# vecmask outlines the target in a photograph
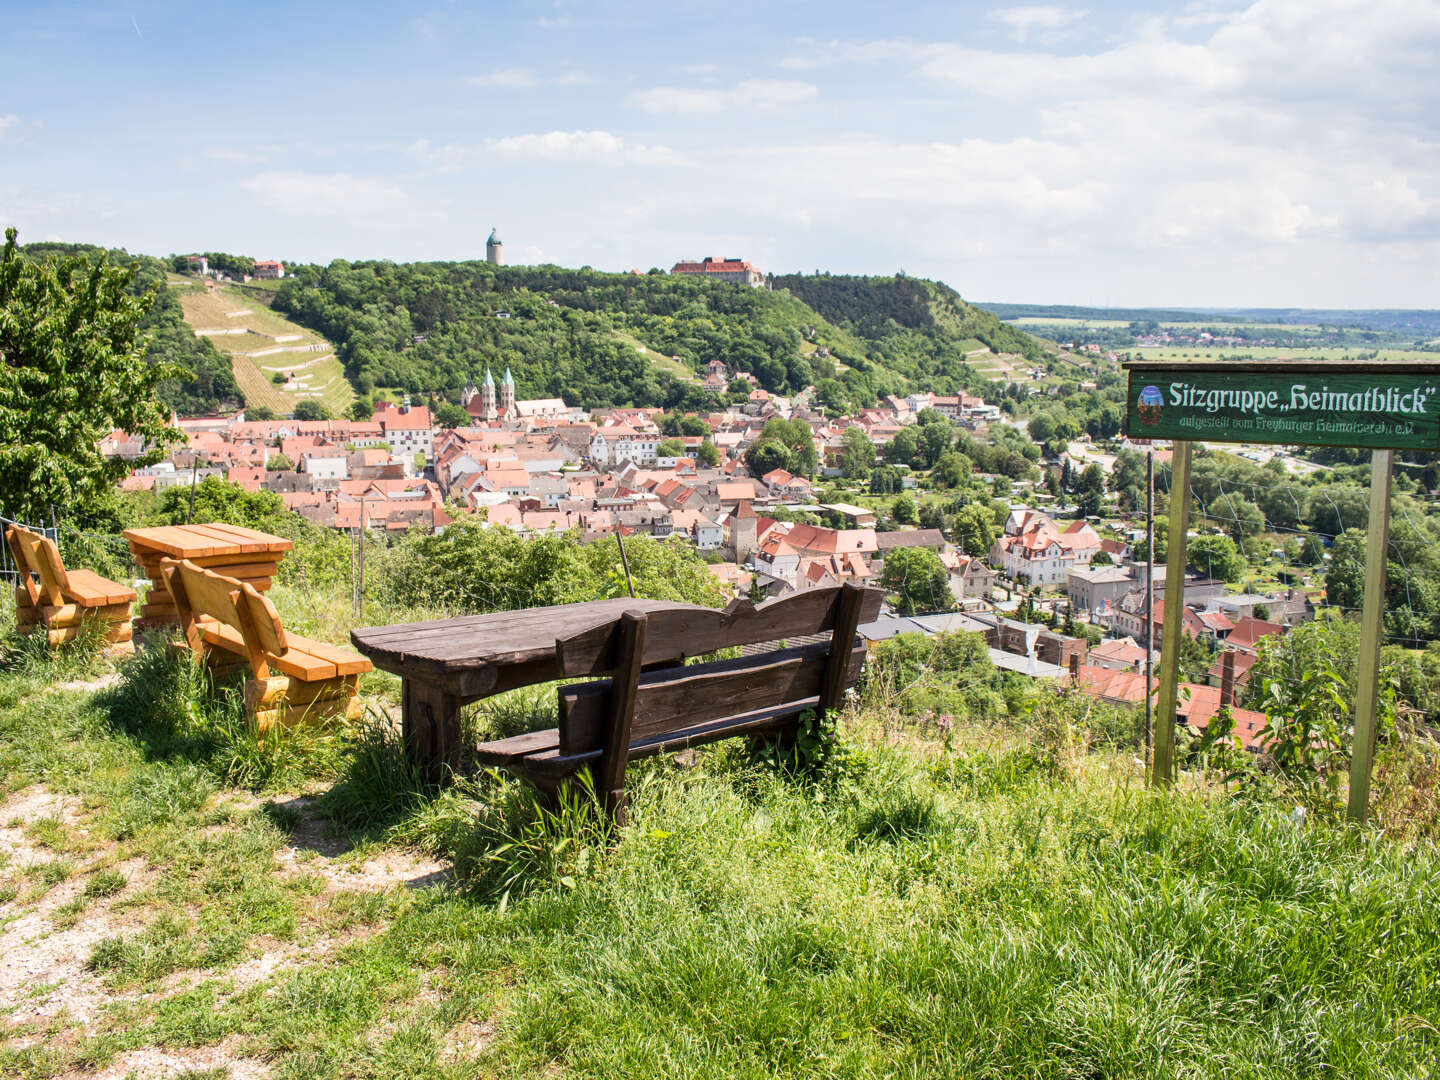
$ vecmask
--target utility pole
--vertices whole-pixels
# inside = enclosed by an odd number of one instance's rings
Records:
[[[1144,614],[1145,636],[1145,719],[1144,723],[1145,761],[1147,773],[1151,766],[1153,719],[1153,701],[1151,695],[1153,676],[1153,577],[1154,555],[1154,453],[1153,446],[1147,449],[1146,531],[1147,553],[1145,576],[1145,609]]]

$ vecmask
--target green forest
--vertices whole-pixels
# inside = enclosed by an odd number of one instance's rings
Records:
[[[184,416],[239,408],[245,403],[234,377],[230,359],[206,339],[198,338],[184,319],[179,296],[165,286],[168,262],[148,255],[132,255],[122,249],[108,250],[94,245],[48,242],[25,244],[22,253],[37,261],[68,256],[100,257],[132,271],[129,288],[136,297],[153,292],[155,297],[139,328],[150,337],[146,357],[151,364],[167,361],[180,365],[195,376],[190,380],[165,380],[158,385],[159,394],[164,403]]]
[[[650,274],[617,274],[553,267],[495,267],[483,262],[389,263],[336,261],[325,267],[295,267],[277,292],[275,309],[335,341],[347,373],[363,397],[383,387],[456,399],[468,379],[479,379],[485,367],[512,368],[521,398],[558,396],[587,408],[634,405],[696,410],[720,405],[724,396],[704,392],[698,377],[713,359],[755,375],[763,389],[786,395],[815,384],[820,399],[836,410],[872,404],[882,395],[921,386],[939,392],[995,392],[965,361],[965,348],[980,339],[998,348],[1040,356],[1040,343],[970,306],[943,285],[900,278],[786,277],[774,291]]]

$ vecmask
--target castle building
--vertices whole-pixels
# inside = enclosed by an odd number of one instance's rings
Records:
[[[706,280],[719,281],[761,287],[765,282],[764,274],[747,261],[737,258],[718,259],[713,257],[707,257],[700,261],[681,261],[676,263],[669,272],[673,275],[688,275],[699,276]]]
[[[492,231],[487,241],[486,248],[486,254],[487,262],[496,266],[503,266],[503,243],[498,237],[496,229],[492,227]]]

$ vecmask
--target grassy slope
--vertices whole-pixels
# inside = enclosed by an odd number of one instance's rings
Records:
[[[299,400],[319,400],[335,415],[341,415],[355,397],[332,346],[319,335],[288,320],[261,304],[255,292],[226,287],[207,292],[179,285],[186,319],[193,329],[245,328],[259,333],[212,337],[216,346],[231,357],[236,380],[249,403],[268,406],[281,416],[291,413]],[[246,356],[253,351],[277,348],[291,349],[319,344],[325,348],[318,352],[284,352],[261,356]],[[277,371],[292,372],[297,376],[288,386],[276,386],[270,379]],[[279,343],[264,335],[283,336],[299,335],[297,339]],[[228,313],[249,308],[249,314],[231,317]]]
[[[1235,803],[1198,790],[1159,799],[1144,792],[1128,757],[1007,749],[989,733],[966,733],[955,746],[887,733],[873,716],[852,717],[850,763],[819,788],[747,766],[733,745],[708,752],[687,772],[658,760],[635,768],[633,822],[609,844],[571,817],[538,826],[514,786],[481,780],[433,800],[408,794],[392,738],[299,735],[260,749],[233,727],[234,708],[194,712],[196,688],[180,670],[152,660],[107,697],[55,688],[81,671],[14,654],[0,677],[0,799],[36,783],[75,797],[73,815],[10,823],[40,855],[0,897],[0,920],[41,915],[56,932],[83,919],[122,927],[96,944],[67,992],[99,994],[96,1018],[38,1017],[24,1001],[0,1015],[0,1074],[28,1078],[130,1063],[135,1050],[158,1047],[178,1059],[268,1065],[275,1076],[614,1076],[1420,1076],[1440,1049],[1440,857],[1427,839],[1407,849],[1319,823],[1297,828],[1284,805]],[[354,810],[357,787],[368,791],[373,840],[347,858],[354,865],[400,842],[423,842],[459,864],[461,882],[416,890],[343,887],[345,858],[314,854],[314,826],[287,801],[260,803],[235,783],[262,790],[326,789],[340,779],[329,806]],[[382,777],[404,805],[374,814]],[[520,873],[507,905],[495,899],[510,872]],[[40,1004],[56,989],[38,985],[25,1000]],[[518,843],[497,854],[497,835]]]

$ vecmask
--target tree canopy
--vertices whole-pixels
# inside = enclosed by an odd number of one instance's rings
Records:
[[[156,391],[162,380],[186,378],[190,373],[169,362],[148,363],[141,324],[154,301],[153,293],[134,293],[134,269],[112,265],[106,258],[69,255],[38,262],[19,251],[16,230],[9,227],[0,261],[0,509],[9,516],[38,523],[74,504],[98,499],[135,466],[133,462],[102,455],[100,440],[117,427],[147,442],[152,462],[179,434],[166,426],[170,412]]]

